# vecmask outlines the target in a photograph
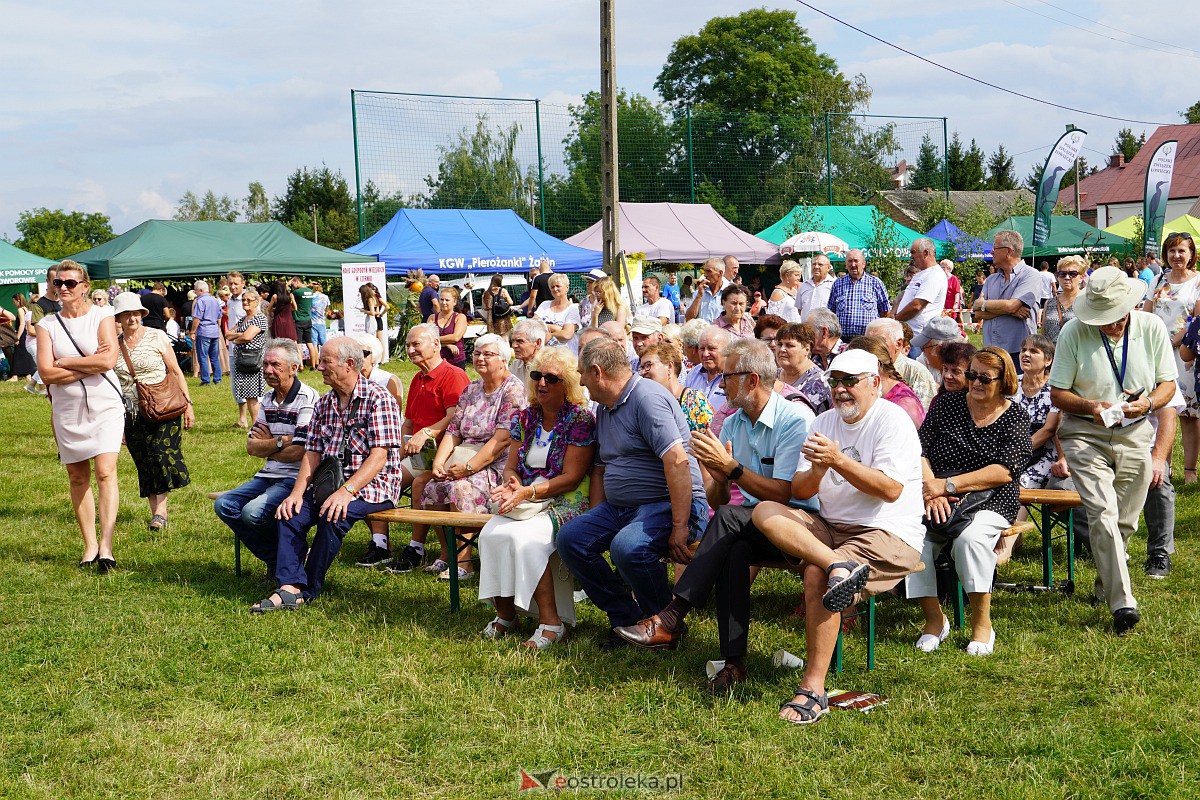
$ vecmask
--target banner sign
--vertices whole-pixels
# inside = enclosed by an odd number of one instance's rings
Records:
[[[344,335],[355,336],[366,333],[376,335],[374,330],[368,331],[367,323],[368,319],[364,311],[360,290],[363,285],[372,283],[386,302],[386,285],[385,264],[381,262],[362,262],[341,265],[342,275],[342,292],[343,310],[342,331]],[[381,321],[384,332],[383,342],[387,342],[387,319],[385,314]],[[384,361],[388,361],[388,347],[384,345]]]
[[[1144,196],[1143,220],[1144,228],[1144,253],[1157,253],[1160,245],[1172,180],[1174,162],[1177,149],[1177,140],[1164,142],[1154,153],[1147,168]]]
[[[475,256],[467,257],[439,257],[437,268],[441,270],[475,272],[482,272],[499,270],[518,271],[526,271],[539,266],[542,260],[548,261],[552,269],[556,266],[556,260],[543,255],[536,255],[530,254],[507,257],[488,256],[484,257]]]
[[[1050,234],[1051,216],[1056,203],[1061,182],[1066,172],[1073,168],[1086,135],[1085,131],[1078,129],[1067,132],[1059,139],[1046,160],[1039,183],[1035,204],[1035,213],[1032,245],[1036,247],[1045,244]]]

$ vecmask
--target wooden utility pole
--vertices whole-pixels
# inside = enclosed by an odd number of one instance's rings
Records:
[[[615,45],[615,0],[600,0],[600,80],[601,158],[603,265],[619,286],[623,283],[623,271],[617,267],[620,253],[619,234],[619,195],[617,165],[617,105]]]

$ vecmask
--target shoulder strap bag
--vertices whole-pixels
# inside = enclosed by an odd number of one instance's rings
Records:
[[[109,373],[99,373],[111,387],[115,390],[125,406],[127,413],[132,413],[128,399],[108,374]],[[60,314],[56,312],[54,316],[60,324],[68,339],[75,348],[81,357],[86,357],[78,343],[74,340],[73,336],[63,320]],[[87,385],[80,378],[79,383],[83,388],[85,408],[90,412],[90,407],[88,404]]]
[[[138,380],[124,337],[119,335],[118,342],[137,391],[138,403],[138,414],[153,423],[161,423],[176,419],[183,415],[187,409],[188,399],[173,376],[169,372],[163,381],[153,384],[144,383]]]

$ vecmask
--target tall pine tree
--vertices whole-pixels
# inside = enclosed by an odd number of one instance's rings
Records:
[[[1014,169],[1014,159],[1006,152],[1002,142],[988,160],[988,179],[987,188],[991,190],[1004,191],[1015,189],[1017,185]]]
[[[943,171],[943,163],[937,147],[934,144],[930,134],[926,133],[922,141],[915,170],[915,177],[908,187],[914,189],[940,189],[944,187],[945,179]]]

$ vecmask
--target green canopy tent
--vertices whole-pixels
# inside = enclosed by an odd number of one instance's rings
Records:
[[[816,206],[805,208],[794,206],[792,210],[774,224],[756,235],[779,246],[790,236],[801,231],[798,226],[808,227],[809,221],[800,221],[814,214],[818,221],[814,227],[817,231],[831,234],[843,240],[853,249],[862,250],[869,259],[877,255],[875,245],[876,217],[877,213],[893,242],[892,254],[907,259],[912,242],[926,235],[900,224],[885,216],[875,206]],[[935,239],[939,258],[949,253],[949,244]]]
[[[0,239],[0,285],[12,288],[0,290],[0,305],[10,311],[15,310],[10,297],[18,291],[26,291],[30,285],[44,281],[47,267],[57,262],[24,251]]]
[[[1128,239],[1100,230],[1072,216],[1052,216],[1050,233],[1047,242],[1035,249],[1031,244],[1033,237],[1033,216],[1015,216],[1007,219],[987,232],[986,238],[991,239],[1001,230],[1015,230],[1021,233],[1026,245],[1022,258],[1031,259],[1043,256],[1056,257],[1077,254],[1106,254],[1126,251],[1134,246]]]
[[[375,257],[357,255],[319,246],[303,238],[280,223],[181,222],[149,220],[106,243],[74,255],[70,258],[87,266],[92,277],[98,279],[134,278],[141,279],[163,279],[222,274],[230,270],[252,273],[295,275],[306,277],[340,277],[342,263],[377,261]]]

